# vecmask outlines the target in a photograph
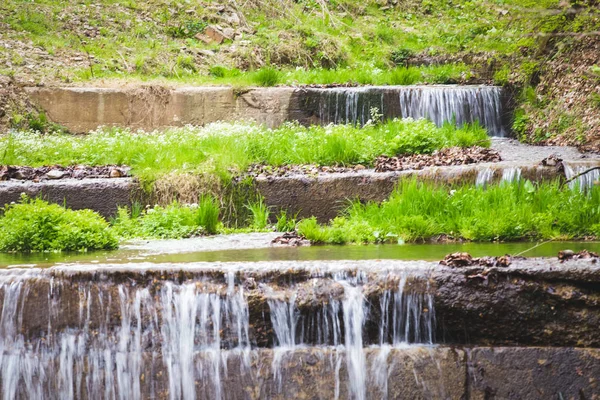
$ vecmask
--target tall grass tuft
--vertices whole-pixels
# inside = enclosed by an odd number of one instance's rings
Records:
[[[270,209],[265,203],[261,196],[258,201],[247,204],[246,207],[250,212],[251,216],[250,217],[249,224],[253,229],[260,230],[264,230],[267,226],[269,221]]]
[[[197,225],[201,226],[207,234],[214,234],[217,232],[218,222],[220,211],[219,203],[214,196],[208,195],[203,195],[200,199],[196,212],[196,221]]]
[[[282,79],[282,75],[280,71],[272,67],[265,67],[260,69],[255,73],[254,77],[254,81],[257,85],[265,87],[269,87],[277,85]]]

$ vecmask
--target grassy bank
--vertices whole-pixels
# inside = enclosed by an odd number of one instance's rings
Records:
[[[458,187],[452,190],[414,181],[401,183],[388,200],[380,204],[354,202],[343,215],[335,219],[329,225],[319,225],[314,218],[299,222],[298,231],[314,243],[368,243],[422,241],[440,238],[461,239],[476,241],[504,241],[534,239],[553,239],[562,240],[592,236],[600,237],[600,187],[594,187],[589,193],[582,193],[577,190],[561,188],[559,183],[546,183],[535,186],[528,181],[512,184],[501,184],[485,188],[470,186]]]
[[[218,1],[188,3],[154,0],[144,2],[104,0],[92,4],[73,1],[37,0],[30,2],[7,0],[0,5],[0,20],[4,33],[0,43],[6,49],[0,60],[3,72],[19,77],[35,76],[41,80],[71,81],[110,78],[166,79],[179,81],[220,79],[229,82],[249,81],[243,75],[270,65],[293,74],[294,68],[331,70],[350,68],[354,76],[337,75],[334,82],[361,81],[355,76],[371,74],[397,66],[405,66],[410,58],[417,55],[433,58],[458,54],[488,52],[492,55],[508,55],[535,45],[536,39],[529,34],[540,29],[548,10],[559,10],[558,1],[506,0],[455,3],[441,0],[405,1],[394,4],[374,0],[361,2],[354,0],[328,1],[254,0],[241,3]],[[218,24],[227,37],[222,42],[206,40],[207,28]],[[317,82],[306,74],[297,74],[286,81]],[[34,72],[26,66],[36,62],[38,68]]]
[[[344,213],[327,224],[318,224],[314,218],[297,221],[295,217],[284,212],[269,220],[271,210],[260,199],[243,205],[249,212],[242,228],[231,229],[220,220],[225,211],[214,197],[202,196],[198,204],[185,204],[173,203],[167,206],[122,208],[116,217],[107,222],[91,210],[73,211],[38,200],[24,199],[21,203],[7,206],[0,218],[0,251],[42,251],[111,249],[116,247],[119,239],[143,238],[147,239],[178,238],[224,233],[275,230],[282,232],[296,229],[314,244],[379,243],[399,243],[446,239],[460,239],[483,242],[551,239],[564,240],[600,237],[600,187],[596,186],[587,192],[561,187],[559,182],[542,184],[535,186],[528,181],[490,186],[484,189],[472,186],[450,188],[409,181],[401,183],[388,200],[380,204],[353,202]]]
[[[33,132],[13,132],[0,137],[0,164],[36,166],[49,165],[95,165],[124,164],[132,167],[132,173],[149,183],[162,175],[176,173],[205,173],[217,176],[226,181],[232,176],[245,170],[249,165],[258,163],[276,166],[291,164],[347,165],[362,164],[369,167],[379,155],[393,155],[409,153],[430,153],[437,149],[455,146],[489,145],[489,140],[484,129],[474,125],[457,128],[449,124],[439,128],[429,121],[406,119],[368,125],[362,128],[349,125],[303,127],[297,124],[286,124],[276,129],[268,129],[259,125],[236,123],[216,123],[203,128],[189,127],[149,133],[117,129],[100,130],[84,136],[75,136],[63,134],[45,135]]]

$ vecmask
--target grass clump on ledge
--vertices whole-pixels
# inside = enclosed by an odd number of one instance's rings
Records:
[[[387,201],[380,204],[353,202],[342,216],[335,218],[329,225],[319,225],[314,218],[301,221],[298,226],[298,231],[313,243],[375,243],[412,241],[424,241],[444,236],[475,241],[501,241],[535,239],[554,239],[561,240],[600,236],[600,187],[594,187],[585,194],[576,189],[562,188],[559,183],[545,183],[535,186],[529,180],[511,184],[505,183],[484,188],[469,186],[459,187],[453,190],[411,180],[402,182]]]
[[[145,133],[113,128],[95,131],[86,136],[74,136],[62,134],[44,135],[33,132],[13,132],[0,137],[0,163],[6,165],[42,166],[47,165],[94,165],[125,164],[132,167],[132,172],[143,180],[151,181],[158,177],[175,171],[179,173],[205,173],[214,174],[226,180],[233,175],[244,171],[251,164],[259,163],[276,166],[292,164],[347,165],[363,164],[370,167],[379,155],[393,156],[402,153],[430,153],[438,149],[455,146],[467,147],[476,144],[486,146],[490,143],[485,130],[477,125],[470,125],[458,128],[448,124],[440,128],[428,120],[397,119],[375,124],[369,124],[361,128],[351,125],[337,125],[304,127],[296,123],[288,123],[276,129],[270,129],[254,124],[232,123],[216,123],[203,127],[186,127],[169,129],[163,132]]]
[[[143,211],[139,205],[134,205],[131,210],[127,208],[119,208],[117,215],[112,221],[112,229],[122,238],[149,238],[172,239],[184,238],[206,234],[214,234],[218,231],[220,207],[217,201],[214,197],[206,195],[201,197],[200,201],[196,204],[184,205],[174,202],[164,207],[158,205]]]
[[[106,221],[98,214],[90,210],[73,211],[56,204],[50,204],[40,199],[30,199],[24,196],[19,203],[5,206],[3,214],[0,218],[0,251],[7,252],[64,251],[108,250],[118,248],[118,240]]]

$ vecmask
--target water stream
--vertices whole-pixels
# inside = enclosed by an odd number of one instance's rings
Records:
[[[281,282],[265,277],[250,296],[246,288],[249,284],[242,272],[224,269],[183,279],[173,276],[163,280],[149,279],[144,283],[143,274],[121,280],[118,275],[72,281],[54,272],[50,274],[42,270],[6,270],[0,273],[0,292],[2,296],[2,315],[0,321],[0,368],[2,373],[1,390],[4,399],[23,398],[50,399],[81,398],[140,399],[144,398],[201,399],[247,398],[258,392],[261,399],[284,395],[300,351],[308,349],[329,358],[336,376],[329,381],[330,390],[339,398],[366,399],[369,384],[383,394],[387,389],[387,356],[392,350],[414,345],[429,347],[435,342],[435,312],[425,270],[415,273],[405,270],[381,270],[375,277],[360,270],[324,270],[306,271],[311,277],[309,282]],[[257,309],[256,290],[266,297],[266,308]],[[376,351],[378,362],[368,368],[366,355]],[[373,284],[382,289],[380,295],[372,294]],[[309,296],[305,292],[315,286],[322,285]],[[67,266],[62,273],[78,275]]]
[[[478,121],[493,136],[506,136],[506,130],[502,121],[503,109],[501,88],[490,86],[469,86],[436,85],[428,86],[353,87],[349,88],[307,89],[307,108],[313,107],[321,123],[349,123],[363,125],[373,117],[373,109],[385,118],[426,118],[441,126],[445,122],[454,122],[458,125]]]

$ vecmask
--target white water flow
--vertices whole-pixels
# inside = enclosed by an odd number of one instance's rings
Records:
[[[475,185],[478,187],[485,187],[489,184],[490,184],[494,176],[495,172],[494,168],[487,167],[482,169],[481,168],[478,172],[478,176],[477,174]]]
[[[572,165],[564,161],[565,178],[568,180],[573,178],[579,174],[583,174],[574,179],[569,183],[569,187],[573,189],[578,187],[580,191],[584,191],[591,187],[595,185],[600,184],[600,169],[594,169],[586,173],[583,173],[591,169],[595,166],[600,166],[599,164],[593,165]]]
[[[502,174],[501,181],[502,182],[510,183],[517,182],[521,179],[522,172],[521,168],[516,167],[512,167],[510,168],[506,168],[504,169]]]
[[[0,274],[1,315],[0,320],[0,347],[1,389],[3,398],[68,399],[133,399],[156,398],[185,399],[229,399],[277,397],[284,394],[298,372],[298,352],[310,350],[317,361],[328,358],[327,374],[336,375],[330,379],[330,398],[349,398],[361,400],[368,398],[371,384],[386,398],[388,381],[388,353],[415,344],[429,346],[434,343],[435,319],[433,300],[426,278],[399,272],[380,274],[376,281],[362,271],[318,274],[306,281],[279,284],[266,280],[249,290],[244,287],[248,282],[230,272],[215,272],[208,276],[150,279],[141,274],[135,278],[101,278],[72,282],[64,278],[46,278],[40,270]],[[369,362],[366,353],[379,350],[375,365]],[[306,297],[306,288],[316,288],[316,294]]]
[[[363,125],[373,117],[372,110],[376,109],[384,118],[411,118],[415,119],[424,118],[431,120],[439,126],[446,122],[454,122],[460,126],[466,123],[478,122],[487,129],[491,136],[506,136],[506,131],[502,122],[503,109],[501,88],[490,86],[469,86],[435,85],[429,86],[357,87],[353,88],[315,89],[308,90],[316,93],[318,97],[317,111],[320,121],[324,124],[335,123],[333,124],[347,123]]]

